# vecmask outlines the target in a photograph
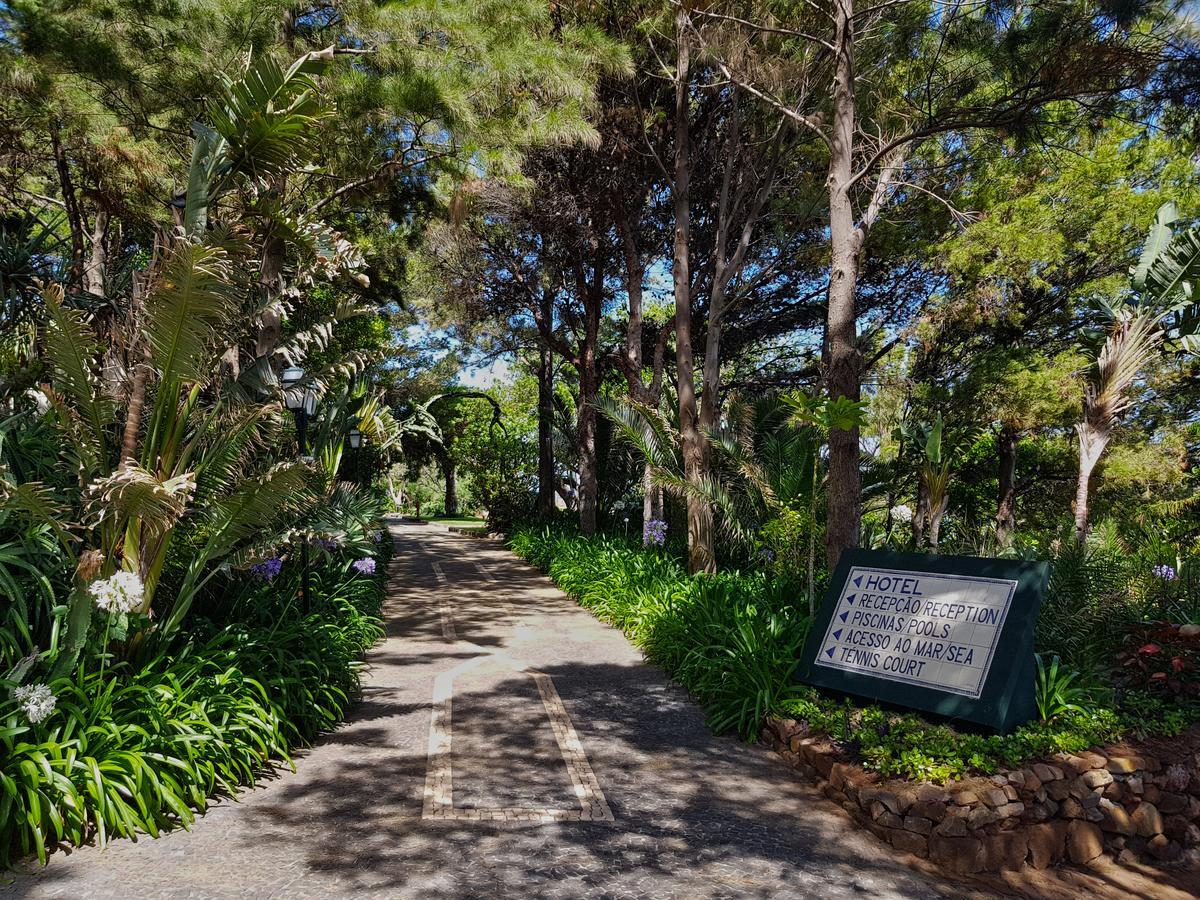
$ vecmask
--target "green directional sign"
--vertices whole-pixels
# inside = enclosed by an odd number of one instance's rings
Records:
[[[809,684],[993,728],[1003,733],[1030,719],[1035,712],[1033,630],[1048,579],[1049,564],[995,559],[853,550],[843,554],[802,653],[798,677]]]

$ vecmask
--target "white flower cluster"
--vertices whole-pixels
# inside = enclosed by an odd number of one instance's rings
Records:
[[[892,516],[897,521],[906,523],[913,521],[913,511],[909,506],[901,504],[896,506],[891,509]]]
[[[110,614],[129,613],[141,604],[144,594],[144,586],[136,574],[131,572],[118,572],[109,578],[93,582],[89,589],[98,608]]]
[[[44,684],[20,686],[12,690],[12,697],[19,705],[30,723],[37,724],[49,716],[55,707],[57,698],[52,694],[48,686]]]

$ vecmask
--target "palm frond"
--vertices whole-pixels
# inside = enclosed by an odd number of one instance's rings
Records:
[[[334,539],[349,549],[367,553],[373,546],[372,534],[383,511],[378,497],[363,487],[347,482],[338,482],[328,496],[317,508],[313,516],[305,520],[300,530],[304,537],[315,536]]]
[[[187,473],[162,481],[137,464],[127,462],[111,474],[96,481],[86,491],[86,508],[97,523],[110,519],[137,521],[149,537],[163,536],[183,515],[195,485],[194,475]]]
[[[1163,276],[1167,274],[1167,267],[1160,260],[1164,252],[1171,243],[1173,236],[1172,226],[1178,219],[1178,212],[1174,202],[1167,202],[1157,210],[1154,223],[1150,227],[1144,247],[1138,262],[1131,272],[1131,283],[1135,290],[1142,291],[1148,287],[1157,293],[1161,291]],[[1167,278],[1168,282],[1174,279]]]
[[[1111,429],[1113,421],[1132,401],[1126,392],[1157,351],[1162,339],[1158,316],[1151,312],[1139,311],[1124,316],[1115,324],[1097,358],[1094,375],[1086,389],[1085,396],[1086,418],[1090,427]]]
[[[115,413],[115,405],[99,388],[93,375],[100,349],[93,332],[81,312],[64,306],[64,293],[61,285],[51,285],[42,293],[51,320],[46,335],[48,356],[55,375],[55,382],[73,402],[88,431],[89,450],[97,460],[103,458],[106,439],[106,427],[111,424]]]
[[[203,432],[212,438],[194,450],[196,489],[194,495],[197,505],[228,490],[245,471],[256,450],[262,449],[273,424],[272,414],[274,410],[268,406],[251,406],[228,412],[214,410],[208,415],[214,420],[203,427]]]
[[[151,360],[164,382],[196,382],[209,378],[218,352],[218,329],[227,325],[232,303],[227,255],[221,249],[181,240],[173,246],[148,296],[145,334],[152,350]]]
[[[656,470],[652,475],[652,480],[674,495],[682,499],[692,498],[706,505],[716,512],[715,520],[726,537],[734,543],[744,547],[753,546],[757,533],[757,523],[752,510],[742,496],[732,491],[718,478],[706,475],[693,480],[662,470]]]
[[[5,477],[0,478],[0,510],[14,514],[30,524],[49,526],[63,547],[69,551],[71,544],[78,539],[70,533],[66,507],[60,503],[51,489],[42,483],[28,482],[18,485],[13,483]],[[0,477],[5,474],[0,467]]]
[[[615,399],[605,396],[599,396],[595,403],[597,410],[611,422],[620,436],[633,445],[650,466],[682,471],[678,453],[679,439],[669,424],[659,411],[630,398]]]
[[[320,99],[314,77],[325,70],[333,54],[330,49],[306,54],[285,70],[267,54],[254,62],[239,79],[226,81],[223,99],[209,112],[213,129],[224,141],[223,158],[216,170],[215,189],[235,174],[257,179],[268,179],[287,172],[302,164],[313,151],[317,137],[316,124],[329,113]]]
[[[212,521],[212,537],[201,555],[212,559],[230,551],[239,542],[245,540],[259,530],[268,529],[285,517],[298,511],[314,498],[310,489],[310,472],[300,463],[286,463],[277,466],[263,477],[249,480],[228,496],[215,504],[210,517]]]

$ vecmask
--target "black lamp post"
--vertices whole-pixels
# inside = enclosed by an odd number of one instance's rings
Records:
[[[308,455],[307,439],[308,418],[315,413],[317,399],[317,395],[311,384],[300,387],[305,377],[304,369],[296,366],[291,366],[284,369],[281,375],[285,404],[295,417],[299,452],[302,461],[311,463],[312,457]],[[306,615],[311,612],[311,601],[309,585],[309,550],[307,537],[301,544],[302,578],[302,600],[303,610]]]
[[[364,436],[360,429],[356,427],[352,427],[348,434],[349,443],[352,450],[355,451],[352,455],[353,464],[352,466],[354,483],[361,483],[361,462],[360,455],[357,451],[364,445]]]

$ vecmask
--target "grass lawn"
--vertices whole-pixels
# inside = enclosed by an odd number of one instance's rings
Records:
[[[481,517],[433,517],[430,521],[443,525],[483,531],[486,530],[486,521]]]

